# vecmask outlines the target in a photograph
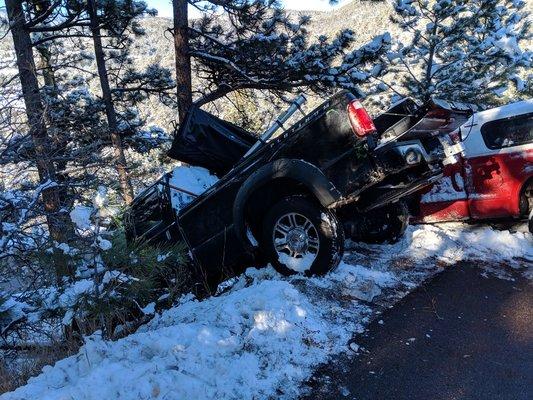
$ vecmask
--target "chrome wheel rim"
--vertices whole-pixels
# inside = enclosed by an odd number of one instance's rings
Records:
[[[280,217],[274,225],[273,232],[273,241],[275,250],[278,256],[278,260],[288,268],[297,272],[304,272],[310,269],[318,254],[320,243],[318,232],[316,227],[308,218],[301,214],[297,213],[289,213]]]

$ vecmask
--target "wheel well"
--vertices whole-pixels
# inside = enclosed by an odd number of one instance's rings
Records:
[[[290,178],[283,177],[274,179],[259,187],[252,193],[246,202],[244,211],[245,219],[256,239],[260,232],[264,216],[272,206],[282,199],[292,195],[304,195],[319,202],[318,201],[312,191],[300,182]]]
[[[533,205],[533,176],[528,178],[520,190],[519,195],[519,201],[520,213],[523,215],[528,215],[530,210]],[[526,200],[530,199],[529,200],[529,205],[528,203],[524,204],[522,204],[523,200],[523,196],[526,196]],[[525,193],[529,190],[529,196]]]

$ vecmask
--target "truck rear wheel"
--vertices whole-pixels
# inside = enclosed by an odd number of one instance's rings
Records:
[[[408,209],[406,205],[403,201],[399,202],[375,209],[369,212],[348,219],[344,224],[346,236],[355,241],[369,243],[395,243],[402,237],[408,225],[409,215]]]
[[[339,264],[344,248],[344,232],[335,215],[320,205],[303,196],[291,196],[284,199],[274,205],[265,216],[263,224],[262,241],[262,246],[266,253],[268,259],[276,270],[285,275],[300,273],[310,276],[316,274],[323,274],[333,269]]]

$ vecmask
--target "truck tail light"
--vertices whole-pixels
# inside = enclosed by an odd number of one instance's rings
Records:
[[[372,119],[362,105],[358,100],[352,100],[348,105],[347,109],[350,122],[353,132],[359,137],[364,137],[377,131]]]
[[[429,118],[438,119],[449,120],[450,118],[450,111],[445,109],[433,109],[433,110],[428,111],[424,118]]]

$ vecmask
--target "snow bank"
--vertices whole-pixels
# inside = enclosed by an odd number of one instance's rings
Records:
[[[319,364],[342,352],[353,353],[358,346],[347,346],[354,333],[362,331],[376,309],[375,305],[388,306],[439,270],[444,265],[467,259],[498,260],[519,265],[533,260],[533,251],[530,234],[495,231],[487,227],[473,227],[462,224],[411,226],[405,237],[397,244],[380,246],[353,244],[338,269],[324,277],[305,278],[298,276],[287,278],[280,276],[271,268],[258,269],[250,268],[244,274],[225,283],[223,293],[200,302],[187,295],[178,305],[156,317],[136,333],[115,342],[104,341],[96,335],[90,338],[77,355],[60,361],[53,367],[46,367],[41,375],[30,380],[27,385],[5,396],[5,400],[24,399],[133,399],[148,398],[181,399],[211,399],[294,398],[298,396],[300,384],[309,377]]]
[[[492,262],[505,261],[518,266],[523,265],[523,259],[533,261],[533,242],[530,234],[523,232],[513,232],[496,230],[484,225],[470,225],[463,223],[444,223],[446,224],[409,226],[403,239],[393,245],[360,245],[369,249],[379,249],[382,261],[387,261],[393,258],[408,257],[416,262],[424,262],[431,258],[450,263],[459,261],[476,259]]]
[[[461,261],[478,261],[478,265],[498,277],[508,279],[509,275],[504,268],[508,267],[518,269],[526,276],[533,275],[533,242],[532,235],[527,232],[516,232],[512,233],[506,230],[500,231],[484,225],[471,225],[464,223],[444,223],[445,224],[409,226],[403,238],[398,242],[392,245],[371,245],[359,243],[348,243],[345,259],[351,263],[357,263],[370,266],[374,269],[389,270],[395,265],[406,268],[417,276],[437,271],[436,265],[452,265]],[[415,286],[417,282],[409,282],[412,274],[408,273],[400,278],[408,287]]]
[[[53,367],[46,367],[41,375],[30,380],[28,385],[6,395],[6,399],[38,398],[43,400],[63,398],[90,399],[130,399],[160,397],[168,399],[198,399],[221,398],[249,399],[283,395],[292,398],[296,396],[298,384],[310,375],[314,366],[343,349],[368,308],[357,304],[349,311],[325,305],[318,296],[313,298],[297,287],[309,285],[324,292],[328,289],[347,297],[351,289],[365,282],[366,278],[359,280],[358,273],[362,267],[342,266],[326,279],[298,279],[286,280],[269,268],[261,270],[250,269],[240,277],[228,293],[199,302],[191,298],[184,298],[181,304],[155,318],[139,332],[116,342],[104,341],[96,335],[90,338],[77,355],[60,361]]]

